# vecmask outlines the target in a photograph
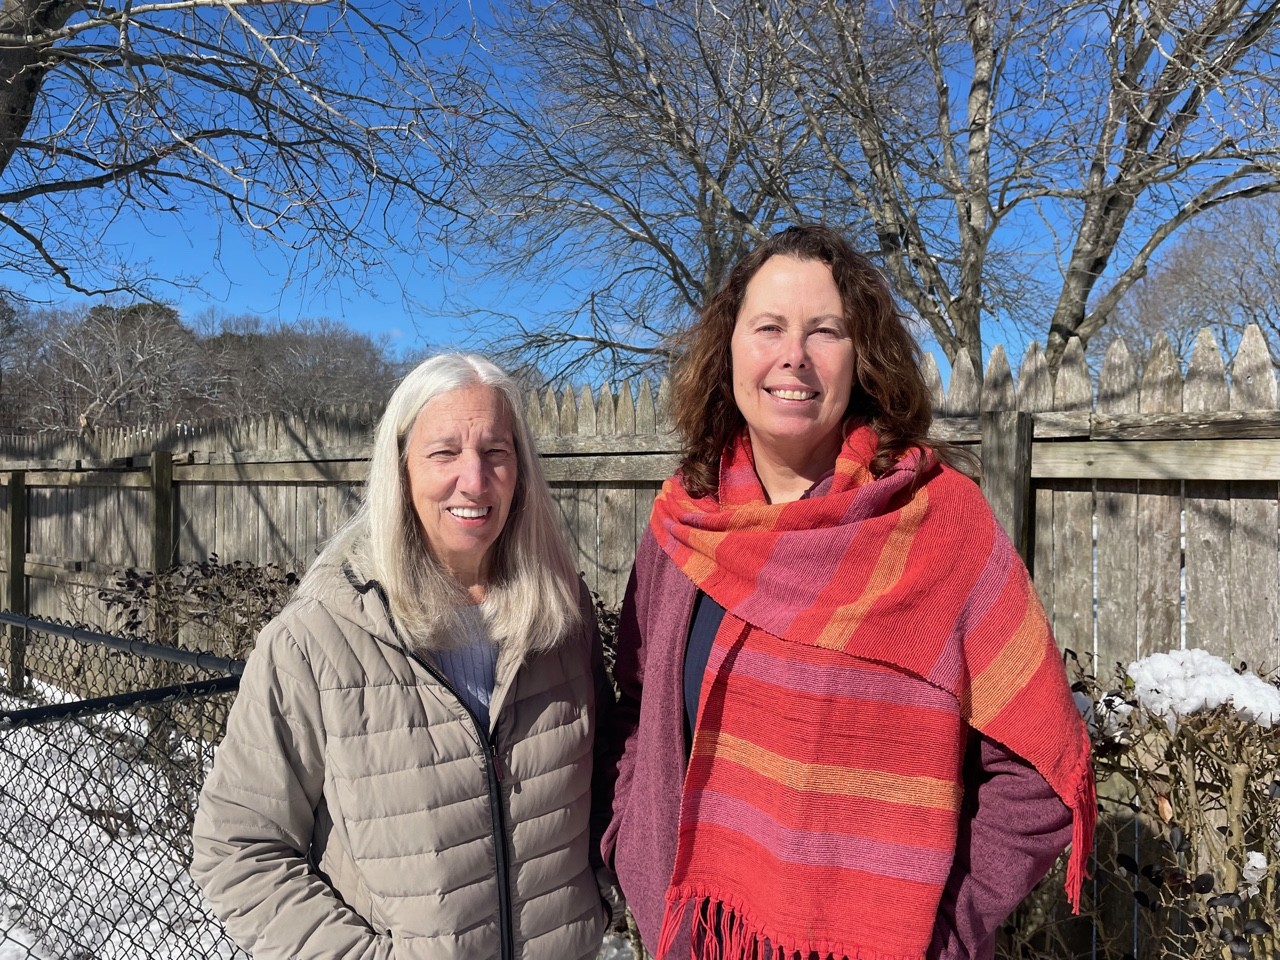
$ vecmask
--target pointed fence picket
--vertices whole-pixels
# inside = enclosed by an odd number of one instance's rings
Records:
[[[932,355],[925,357],[922,371],[938,412],[933,436],[960,444],[992,443],[985,456],[986,483],[1010,528],[1026,530],[1025,554],[1061,645],[1096,656],[1104,671],[1151,651],[1195,644],[1264,670],[1280,666],[1280,421],[1274,363],[1260,330],[1249,328],[1228,358],[1211,334],[1202,333],[1184,369],[1166,339],[1159,339],[1147,357],[1138,358],[1119,340],[1110,345],[1094,381],[1078,343],[1071,344],[1055,377],[1038,343],[1031,345],[1014,375],[1003,348],[994,348],[984,375],[959,364],[945,389]],[[162,428],[104,430],[82,437],[0,439],[0,509],[7,520],[21,516],[25,605],[34,612],[70,617],[65,594],[77,583],[86,598],[112,569],[150,565],[155,550],[151,453],[161,449],[173,453],[172,535],[178,560],[219,558],[304,566],[356,507],[378,409],[366,405],[308,411],[304,415],[221,420]],[[525,398],[527,416],[576,565],[606,603],[618,603],[657,491],[679,463],[679,445],[669,426],[670,383],[641,380],[601,387],[541,388]],[[11,512],[8,480],[21,477],[21,510]],[[7,571],[14,537],[5,523],[0,563]]]

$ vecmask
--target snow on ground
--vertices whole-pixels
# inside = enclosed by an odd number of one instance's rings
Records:
[[[189,738],[170,737],[165,764],[157,766],[142,758],[146,733],[144,721],[120,715],[81,721],[61,721],[0,732],[0,960],[17,957],[34,960],[127,960],[248,956],[237,951],[211,919],[185,871],[188,823],[185,811],[194,801],[195,781],[190,772],[202,769],[211,748]],[[31,705],[10,700],[1,704],[10,709]],[[176,788],[178,804],[167,802]]]

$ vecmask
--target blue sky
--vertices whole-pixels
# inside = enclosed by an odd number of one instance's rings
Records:
[[[467,291],[475,292],[474,285],[447,277],[437,268],[416,263],[399,254],[389,256],[385,273],[359,284],[347,278],[328,280],[317,270],[291,269],[290,251],[274,243],[250,237],[230,226],[218,238],[217,223],[208,210],[198,210],[183,218],[157,213],[140,222],[115,224],[113,238],[118,253],[135,263],[150,261],[152,275],[166,278],[189,277],[195,287],[155,285],[153,295],[176,306],[186,321],[211,308],[225,314],[251,313],[270,321],[294,321],[306,317],[330,316],[375,337],[386,337],[397,353],[429,346],[466,346],[476,338],[462,316],[467,306]],[[0,274],[0,281],[38,300],[60,305],[86,302],[59,285]],[[514,308],[521,306],[520,292],[506,294],[494,283],[494,296],[505,296]]]

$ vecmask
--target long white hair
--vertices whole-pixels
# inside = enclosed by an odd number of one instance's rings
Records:
[[[471,603],[464,589],[434,556],[408,493],[406,442],[423,407],[434,398],[457,389],[478,384],[495,390],[508,414],[517,457],[518,476],[507,522],[491,548],[490,578],[481,610],[492,637],[512,656],[550,648],[581,622],[577,576],[567,550],[514,380],[492,362],[475,354],[447,353],[425,360],[404,378],[393,393],[376,430],[363,503],[355,517],[330,540],[313,566],[349,562],[359,579],[379,581],[405,641],[424,649],[445,649],[461,639],[454,620],[457,609]]]

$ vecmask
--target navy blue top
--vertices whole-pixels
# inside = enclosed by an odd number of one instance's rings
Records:
[[[701,687],[715,636],[726,610],[699,589],[696,596],[686,647],[683,679],[685,710],[686,758],[691,748],[693,727],[696,721]]]

